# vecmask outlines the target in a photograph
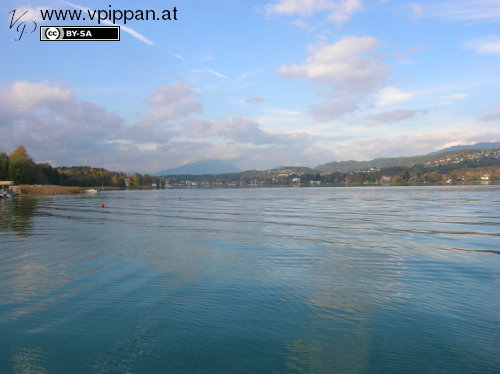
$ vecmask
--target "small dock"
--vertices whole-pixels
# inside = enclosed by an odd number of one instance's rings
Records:
[[[14,182],[12,181],[0,181],[0,198],[8,198],[12,197],[17,196],[12,190],[12,186],[14,186]]]

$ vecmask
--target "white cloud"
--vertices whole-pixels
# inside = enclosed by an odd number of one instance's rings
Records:
[[[14,82],[0,91],[0,133],[9,135],[0,137],[0,150],[9,152],[19,144],[26,146],[32,157],[39,162],[50,160],[58,165],[88,165],[101,166],[113,170],[152,172],[207,158],[230,159],[240,167],[263,169],[286,164],[314,166],[337,159],[369,159],[380,156],[422,154],[442,145],[459,139],[470,143],[498,138],[489,123],[471,120],[465,122],[451,118],[426,118],[427,126],[392,128],[390,133],[384,133],[382,129],[363,126],[334,127],[330,124],[311,125],[302,113],[288,110],[262,109],[274,118],[254,120],[240,115],[215,120],[193,116],[201,107],[191,87],[182,83],[160,86],[145,101],[151,105],[150,111],[143,114],[145,120],[127,124],[122,117],[95,103],[81,100],[67,87],[48,83]],[[400,121],[425,114],[424,110],[397,110],[382,112],[366,118],[373,125]],[[342,110],[342,105],[334,107],[335,100],[352,99],[351,96],[333,96],[326,99],[324,108],[317,107],[317,116],[332,117],[328,110]],[[500,119],[500,109],[481,118],[486,122]],[[359,105],[359,100],[344,101],[343,106]],[[279,131],[273,124],[281,117]],[[155,116],[159,121],[147,121]]]
[[[427,114],[428,112],[427,110],[423,110],[419,109],[415,110],[405,110],[399,109],[397,110],[387,111],[376,114],[369,117],[369,126],[375,126],[397,122],[404,121],[402,120],[410,119],[420,114]]]
[[[45,106],[51,107],[58,106],[73,100],[73,95],[70,90],[62,86],[51,86],[48,82],[32,83],[25,81],[19,81],[11,84],[6,92],[0,93],[0,102],[4,105],[8,106],[10,110],[19,113],[29,112]]]
[[[468,97],[468,95],[464,93],[455,93],[457,94],[452,94],[448,96],[450,99],[457,100],[462,100]]]
[[[375,94],[377,101],[377,105],[382,106],[398,103],[404,102],[410,100],[412,97],[411,93],[403,92],[394,87],[388,86],[384,87]]]
[[[207,68],[203,68],[203,71],[207,72],[219,78],[226,79],[228,79],[229,78],[225,75],[221,73],[211,69]]]
[[[266,7],[266,13],[269,15],[277,14],[294,15],[310,15],[321,11],[330,10],[334,2],[330,0],[280,0],[272,4],[268,4]]]
[[[320,122],[324,122],[334,118],[340,117],[348,113],[351,113],[359,109],[359,105],[353,100],[349,98],[340,98],[336,99],[332,99],[328,100],[320,104],[315,104],[310,106],[309,110],[314,120]]]
[[[453,94],[439,96],[439,100],[440,98],[441,100],[440,104],[444,104],[445,105],[450,104],[454,102],[464,100],[468,98],[470,96],[464,93],[455,93]]]
[[[298,111],[294,111],[281,109],[271,108],[264,108],[264,111],[269,113],[286,116],[296,118],[302,115],[302,113]]]
[[[357,160],[370,160],[379,157],[389,157],[412,156],[423,155],[433,151],[445,148],[448,144],[473,144],[478,142],[493,141],[500,138],[500,132],[460,131],[435,131],[430,133],[425,133],[415,134],[411,136],[405,135],[400,135],[389,137],[379,137],[367,136],[362,138],[358,138],[349,144],[337,146],[335,151],[337,160],[342,160],[352,159]]]
[[[130,125],[125,124],[122,118],[91,102],[80,100],[67,88],[46,83],[15,82],[0,92],[0,129],[9,136],[0,137],[0,150],[11,152],[13,145],[23,144],[37,162],[51,160],[57,165],[78,165],[82,164],[106,167],[115,170],[150,172],[192,161],[209,158],[230,159],[241,158],[241,165],[252,165],[263,168],[271,160],[279,164],[292,159],[297,163],[315,140],[307,134],[275,134],[264,131],[254,120],[239,116],[234,116],[226,120],[207,120],[188,116],[200,107],[189,86],[182,84],[160,87],[154,91],[147,101],[153,105],[153,113],[145,114],[146,118],[159,115],[164,121],[164,126],[144,121]]]
[[[265,11],[267,16],[278,15],[285,15],[310,16],[319,12],[328,12],[328,20],[340,25],[347,21],[356,13],[363,10],[364,8],[362,0],[280,0],[266,6]]]
[[[194,118],[188,118],[178,124],[184,134],[193,139],[201,139],[214,138],[225,139],[233,142],[257,145],[272,144],[278,144],[283,138],[278,135],[266,132],[261,129],[258,123],[251,119],[241,116],[234,116],[226,120],[209,120]]]
[[[58,159],[57,155],[66,156],[77,163],[79,153],[96,154],[102,151],[102,147],[107,140],[112,140],[123,124],[122,118],[110,112],[94,103],[77,99],[69,89],[59,86],[52,86],[48,83],[15,82],[0,93],[0,127],[3,133],[9,135],[0,137],[0,148],[6,149],[13,144],[22,144],[34,151],[33,157],[37,155],[43,159]]]
[[[258,74],[263,72],[265,70],[263,69],[254,69],[256,70],[247,71],[242,74],[237,78],[236,78],[235,82],[239,84],[243,84],[245,85],[249,83],[249,81],[254,79],[253,77]]]
[[[417,52],[423,51],[423,50],[427,49],[427,46],[423,45],[416,45],[403,50],[394,52],[394,57],[399,58],[405,58]]]
[[[267,133],[261,130],[258,124],[254,120],[240,116],[234,116],[227,120],[221,120],[213,122],[213,129],[217,134],[219,136],[233,140],[242,143],[249,143],[257,145],[268,144],[273,144],[278,142],[278,138],[273,134]]]
[[[322,42],[309,47],[310,55],[307,59],[306,63],[281,66],[277,71],[280,76],[291,78],[301,78],[309,80],[313,84],[323,87],[326,91],[321,94],[327,98],[322,104],[311,105],[309,109],[311,114],[316,121],[327,121],[357,110],[369,101],[368,96],[385,84],[390,69],[382,63],[379,58],[373,55],[375,51],[381,44],[376,38],[369,36],[346,36],[335,42],[329,43]]]
[[[170,51],[168,51],[166,52],[175,58],[184,62],[186,62],[186,59],[181,55],[174,53]]]
[[[426,7],[426,16],[430,17],[443,19],[450,22],[482,23],[489,22],[496,22],[500,21],[500,2],[497,0],[450,0],[442,1],[443,0],[430,2]]]
[[[465,43],[465,47],[472,50],[477,54],[488,55],[500,55],[500,35],[490,35],[485,37],[471,40]]]
[[[378,87],[386,79],[389,69],[378,60],[367,56],[381,44],[376,38],[369,36],[358,37],[354,36],[348,36],[330,44],[321,43],[310,47],[311,54],[307,59],[307,63],[287,66],[283,65],[277,70],[278,74],[284,77],[299,78],[305,78],[320,84],[331,86],[333,90],[347,94],[368,92]]]
[[[253,97],[248,98],[244,101],[247,103],[260,103],[265,102],[265,99],[263,97],[259,96],[255,96]]]
[[[164,85],[157,88],[147,100],[148,103],[153,105],[156,108],[148,115],[147,119],[155,121],[161,121],[181,117],[201,111],[202,107],[201,103],[196,98],[194,93],[188,84],[176,83],[171,85]]]
[[[415,3],[412,3],[410,6],[412,13],[412,18],[417,19],[423,18],[424,16],[424,11],[423,7],[419,4]]]
[[[499,121],[500,119],[500,106],[493,111],[481,117],[480,120],[486,122],[495,121]]]
[[[340,25],[349,20],[355,13],[360,11],[364,9],[362,1],[358,0],[347,0],[336,3],[337,4],[329,15],[328,19],[339,25]]]

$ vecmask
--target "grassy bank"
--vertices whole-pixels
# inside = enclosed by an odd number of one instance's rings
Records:
[[[70,187],[54,185],[19,185],[14,188],[15,192],[21,195],[46,195],[69,194],[76,194],[80,193],[81,187]]]

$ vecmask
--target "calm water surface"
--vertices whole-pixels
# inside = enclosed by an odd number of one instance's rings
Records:
[[[91,196],[24,197],[0,202],[0,373],[432,373],[498,373],[500,369],[500,186],[470,186],[460,187],[315,188],[259,189],[208,189],[106,192]]]

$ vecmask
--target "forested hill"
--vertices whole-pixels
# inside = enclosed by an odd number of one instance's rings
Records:
[[[489,149],[464,149],[434,154],[430,154],[422,156],[390,158],[379,158],[369,161],[348,161],[332,162],[313,168],[320,173],[331,172],[329,173],[338,172],[344,173],[349,172],[356,172],[373,168],[377,169],[389,167],[412,167],[416,165],[422,165],[428,167],[460,164],[461,167],[471,167],[497,165],[500,161],[500,147]]]

